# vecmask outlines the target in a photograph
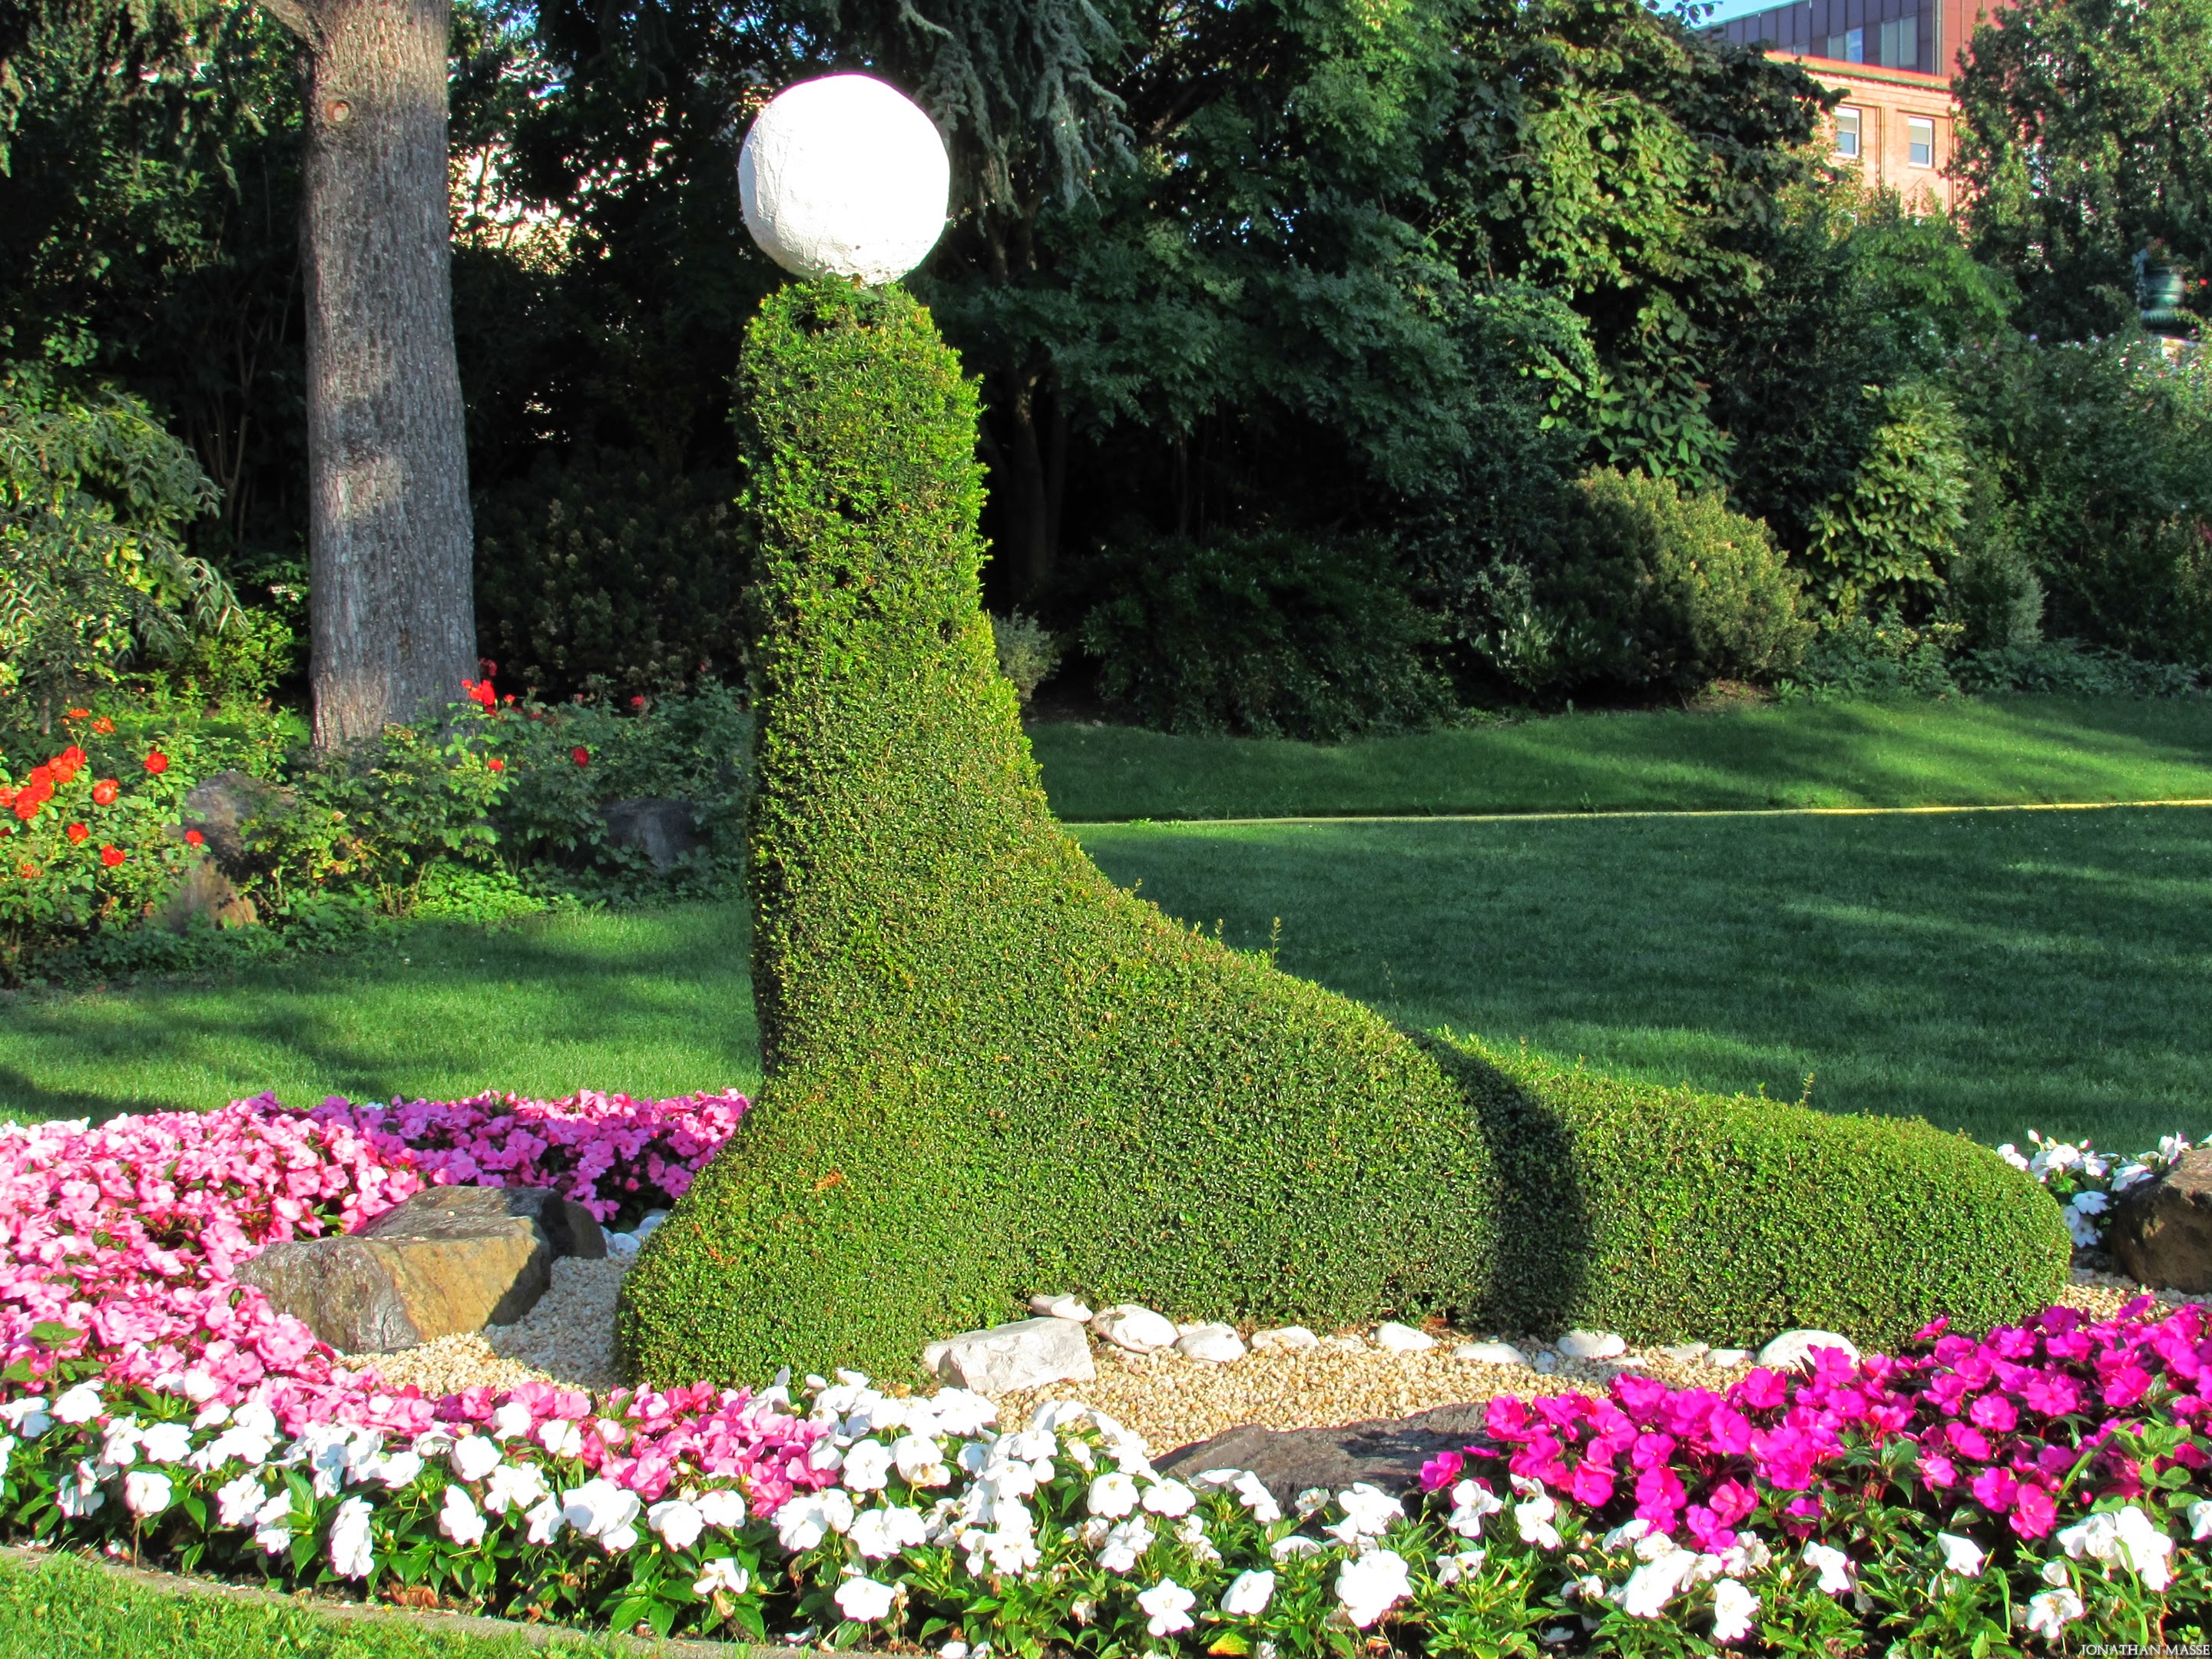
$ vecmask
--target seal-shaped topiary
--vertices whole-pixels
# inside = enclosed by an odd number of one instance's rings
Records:
[[[750,825],[754,982],[768,1079],[762,1100],[650,1242],[625,1283],[618,1331],[629,1363],[645,1381],[760,1381],[781,1366],[909,1375],[926,1341],[1014,1316],[1032,1291],[1081,1291],[1096,1304],[1139,1299],[1172,1315],[1316,1325],[1520,1305],[1504,1273],[1526,1271],[1527,1246],[1501,1236],[1509,1208],[1491,1138],[1507,1133],[1516,1159],[1568,1149],[1589,1131],[1578,1110],[1548,1118],[1543,1086],[1513,1084],[1481,1056],[1421,1044],[1365,1008],[1194,932],[1105,879],[1052,817],[980,604],[975,394],[925,312],[902,291],[825,282],[781,290],[750,328],[740,377],[739,427],[761,547],[756,787]],[[1960,1282],[2005,1286],[1975,1305],[2033,1306],[2017,1254],[1954,1266]],[[1912,1323],[1941,1309],[1946,1286],[1914,1280]],[[1999,1164],[1991,1154],[1929,1136],[1930,1156]],[[1893,1334],[1896,1305],[1845,1334]],[[1813,1252],[1790,1258],[1796,1276],[1841,1266]],[[1859,1258],[1850,1270],[1878,1291],[1881,1267]],[[1790,1288],[1761,1304],[1790,1323]],[[1664,1158],[1620,1169],[1663,1174]],[[1813,1194],[1848,1208],[1852,1191]],[[1608,1271],[1635,1253],[1605,1249]]]

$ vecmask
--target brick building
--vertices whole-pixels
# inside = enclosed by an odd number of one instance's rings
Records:
[[[1948,84],[1960,54],[1992,7],[1987,0],[1798,0],[1717,25],[1713,31],[1742,45],[1765,43],[1773,56],[1792,58],[1823,84],[1844,94],[1830,123],[1837,155],[1858,161],[1870,182],[1896,189],[1909,204],[1952,206],[1954,187],[1946,171],[1951,159],[1955,111]]]

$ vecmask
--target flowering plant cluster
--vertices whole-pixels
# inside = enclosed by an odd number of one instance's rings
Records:
[[[2156,1177],[2191,1149],[2191,1141],[2177,1135],[2162,1136],[2156,1149],[2124,1158],[2098,1152],[2086,1141],[2078,1145],[2046,1139],[2031,1129],[2032,1155],[2022,1155],[2012,1142],[1996,1147],[1998,1155],[2044,1185],[2061,1204],[2069,1232],[2077,1248],[2101,1247],[2110,1227],[2112,1199],[2134,1186]]]

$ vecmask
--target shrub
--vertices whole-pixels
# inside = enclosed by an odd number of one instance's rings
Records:
[[[1428,726],[1451,711],[1449,687],[1422,658],[1440,631],[1408,599],[1385,544],[1371,540],[1322,543],[1287,532],[1272,532],[1204,543],[1180,538],[1124,544],[1101,556],[1091,575],[1111,597],[1091,608],[1080,627],[1081,643],[1100,663],[1100,691],[1106,701],[1154,729],[1193,735],[1233,733],[1329,741]]]
[[[625,1285],[617,1330],[629,1361],[647,1379],[759,1379],[781,1366],[907,1372],[929,1340],[1006,1316],[1041,1290],[1143,1300],[1174,1316],[1317,1323],[1498,1307],[1605,1308],[1598,1276],[1656,1261],[1654,1289],[1619,1310],[1640,1334],[1702,1333],[1708,1316],[1675,1291],[1738,1273],[1732,1243],[1796,1240],[1711,1292],[1735,1322],[1832,1315],[1850,1335],[1883,1333],[1933,1295],[1968,1320],[2029,1310],[2051,1266],[2011,1218],[2021,1193],[2063,1248],[2048,1200],[1988,1154],[1922,1131],[1889,1135],[1876,1168],[1939,1209],[1870,1195],[1863,1125],[1803,1115],[1772,1137],[1775,1155],[1705,1158],[1699,1139],[1722,1123],[1749,1149],[1754,1113],[1564,1076],[1517,1085],[1473,1054],[1443,1061],[1364,1008],[1199,935],[1107,882],[1051,817],[978,601],[974,396],[925,313],[905,294],[825,284],[784,290],[752,326],[740,379],[765,580],[751,853],[755,991],[769,1081],[763,1102],[647,1247]],[[1544,1269],[1554,1280],[1586,1262],[1575,1294],[1517,1290],[1535,1217],[1561,1192],[1583,1206],[1542,1236],[1582,1251]],[[1801,1237],[1832,1209],[1856,1259]],[[1628,1115],[1619,1146],[1584,1100],[1596,1089]],[[1542,1164],[1579,1133],[1579,1185]],[[1898,1229],[1872,1252],[1861,1216]],[[1711,1184],[1736,1169],[1759,1178],[1739,1192]],[[1682,1260],[1665,1228],[1694,1221]],[[1503,1172],[1527,1192],[1500,1201]],[[1615,1187],[1632,1170],[1649,1193]]]
[[[1974,1332],[2021,1318],[2049,1301],[2067,1280],[2071,1244],[2050,1201],[1991,1151],[1911,1119],[1836,1115],[1762,1099],[1717,1097],[1633,1084],[1476,1043],[1441,1048],[1476,1106],[1498,1168],[1513,1170],[1498,1231],[1504,1248],[1484,1322],[1510,1331],[1577,1327],[1619,1331],[1633,1340],[1666,1342],[1693,1330],[1705,1340],[1755,1344],[1788,1326],[1834,1330],[1887,1349],[1939,1316]]]
[[[624,697],[691,686],[703,678],[741,679],[744,672],[742,599],[750,556],[746,531],[732,506],[736,482],[726,473],[676,474],[642,458],[586,451],[561,464],[544,457],[524,480],[489,494],[477,504],[477,597],[480,649],[501,665],[507,682],[552,698],[597,686]]]
[[[1862,615],[1845,617],[1820,630],[1805,651],[1796,672],[1781,684],[1783,695],[1860,699],[1935,698],[1955,695],[1960,690],[1952,673],[1952,655],[1959,642],[1960,624],[1934,622],[1922,628],[1907,625],[1891,614],[1876,620]]]
[[[1016,611],[1003,617],[994,614],[990,619],[999,669],[1015,687],[1020,702],[1026,708],[1039,686],[1056,671],[1064,653],[1061,641],[1026,613]]]
[[[1927,382],[1909,381],[1887,389],[1869,386],[1865,395],[1881,409],[1881,419],[1847,488],[1813,514],[1806,562],[1813,573],[1813,588],[1830,612],[1848,617],[1876,607],[1918,605],[1923,613],[1943,587],[1943,577],[1967,528],[1966,509],[1972,494],[1963,424],[1948,398]]]
[[[752,325],[740,380],[769,629],[758,647],[757,785],[750,823],[755,988],[769,1085],[744,1127],[652,1241],[626,1283],[620,1328],[630,1359],[648,1377],[762,1378],[781,1365],[908,1370],[927,1340],[1006,1316],[1040,1287],[1146,1298],[1172,1311],[1336,1321],[1445,1305],[1484,1276],[1491,1251],[1489,1162],[1457,1092],[1413,1043],[1370,1012],[1203,937],[1109,884],[1052,819],[979,603],[975,395],[924,311],[902,292],[787,288]]]

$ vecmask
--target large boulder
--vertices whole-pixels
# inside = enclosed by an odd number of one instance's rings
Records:
[[[1249,1470],[1287,1511],[1301,1492],[1316,1487],[1335,1492],[1359,1481],[1395,1496],[1417,1485],[1423,1464],[1443,1453],[1458,1451],[1483,1439],[1486,1404],[1442,1406],[1401,1419],[1363,1421],[1334,1427],[1282,1431],[1246,1426],[1178,1449],[1155,1461],[1160,1472],[1188,1482],[1211,1470]]]
[[[252,826],[289,815],[296,803],[293,793],[282,786],[234,769],[216,772],[197,782],[184,798],[179,831],[198,830],[204,836],[209,855],[222,873],[235,881],[254,872],[265,863],[251,846]]]
[[[2138,1184],[2122,1195],[2114,1208],[2106,1245],[2124,1272],[2145,1285],[2195,1293],[2212,1290],[2212,1148],[2197,1148],[2187,1152],[2160,1177]]]
[[[383,1236],[414,1231],[443,1218],[493,1220],[520,1216],[538,1224],[554,1255],[602,1260],[608,1253],[605,1234],[598,1221],[581,1204],[549,1188],[524,1186],[495,1187],[455,1185],[428,1188],[361,1228],[362,1236]]]
[[[923,1352],[924,1365],[945,1381],[972,1391],[992,1396],[1047,1386],[1060,1382],[1090,1382],[1096,1374],[1084,1324],[1047,1316],[969,1332],[929,1346]]]
[[[656,872],[665,872],[705,845],[692,803],[673,798],[640,798],[606,802],[599,808],[611,845],[644,851]]]

